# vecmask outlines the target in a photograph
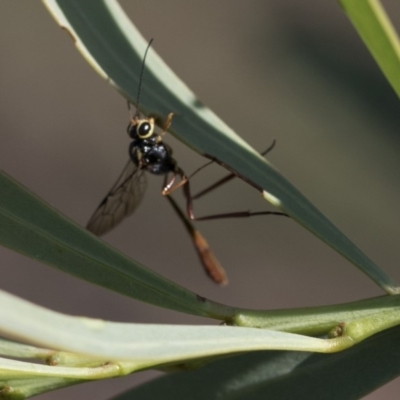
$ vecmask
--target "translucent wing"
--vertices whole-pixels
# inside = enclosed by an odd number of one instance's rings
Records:
[[[88,222],[87,229],[98,236],[102,235],[111,230],[117,225],[126,217],[132,214],[139,204],[144,194],[146,187],[146,177],[143,169],[139,169],[131,160],[129,160],[114,186],[102,201]]]

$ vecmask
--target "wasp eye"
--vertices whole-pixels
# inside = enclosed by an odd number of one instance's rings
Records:
[[[137,128],[137,133],[140,138],[145,138],[151,136],[152,132],[152,127],[150,123],[148,122],[143,122],[139,124]]]
[[[132,120],[127,129],[129,136],[133,139],[144,139],[149,138],[153,134],[154,128],[154,122],[153,124],[151,120],[144,119],[142,120]]]

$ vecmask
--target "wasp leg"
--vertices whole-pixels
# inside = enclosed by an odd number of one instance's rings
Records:
[[[171,196],[167,196],[167,199],[183,223],[191,238],[193,244],[199,257],[206,274],[216,283],[220,285],[226,285],[228,282],[227,275],[212,251],[203,235],[199,232]]]
[[[237,176],[233,173],[228,174],[213,184],[209,186],[192,196],[192,200],[198,199],[199,198],[228,182]]]
[[[212,184],[199,192],[192,196],[192,200],[198,199],[199,198],[228,182],[237,176],[233,173],[230,173],[225,176],[213,184]],[[259,153],[263,156],[267,155],[275,146],[276,142],[274,139],[272,143],[265,151]],[[193,173],[190,175],[190,179],[191,178],[201,170],[214,162],[214,160],[212,160],[199,168]]]
[[[162,191],[162,195],[166,196],[170,194],[179,188],[186,185],[188,182],[188,178],[180,168],[177,168],[174,172],[172,177],[168,182],[166,177],[166,179],[165,179]],[[180,176],[181,180],[177,183],[175,183],[177,176]]]
[[[164,123],[163,129],[160,134],[160,136],[166,135],[165,134],[169,128],[172,122],[172,121],[174,114],[175,113],[171,113],[169,114],[168,114],[167,118]]]
[[[284,216],[288,217],[287,213],[272,211],[261,211],[257,212],[245,211],[233,212],[217,214],[209,215],[201,217],[195,217],[193,210],[193,198],[191,194],[189,180],[184,184],[183,189],[186,201],[186,208],[188,217],[193,221],[200,221],[216,219],[233,218],[240,218],[256,216],[263,215],[273,215]]]

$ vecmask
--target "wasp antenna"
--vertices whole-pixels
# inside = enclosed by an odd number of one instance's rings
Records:
[[[134,117],[132,112],[131,105],[130,101],[128,100],[127,99],[127,104],[129,115],[130,115],[130,119],[133,120]]]
[[[136,107],[136,112],[135,117],[139,116],[139,108],[140,100],[141,88],[144,71],[146,57],[149,49],[153,41],[153,37],[149,42],[145,51],[142,63],[140,75],[139,79],[139,83],[137,96]],[[129,112],[130,110],[129,102],[128,100]]]

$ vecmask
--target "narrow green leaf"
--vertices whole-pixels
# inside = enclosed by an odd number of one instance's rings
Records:
[[[15,400],[20,400],[35,396],[42,393],[49,392],[49,391],[77,384],[83,381],[79,379],[65,378],[43,377],[36,377],[25,379],[8,379],[5,383],[10,390],[10,392],[4,394],[4,399]],[[6,394],[9,397],[5,397]]]
[[[399,38],[385,11],[378,0],[339,0],[350,20],[366,45],[377,63],[399,97],[400,97],[400,45]]]
[[[391,380],[400,375],[400,326],[381,333],[352,348],[340,353],[325,355],[294,352],[259,352],[231,357],[216,361],[196,371],[170,374],[152,381],[113,398],[115,400],[142,400],[162,398],[164,400],[174,400],[178,398],[196,400],[229,400],[233,399],[256,400],[266,399],[270,400],[297,399],[351,400],[361,398]]]
[[[0,388],[3,382],[12,385],[11,390],[21,394],[34,393],[76,383],[80,380],[89,380],[113,377],[152,367],[194,367],[210,361],[209,357],[217,357],[263,349],[274,350],[292,350],[292,353],[258,353],[253,356],[224,359],[191,373],[174,374],[125,394],[136,398],[152,398],[167,385],[174,388],[173,392],[166,390],[163,398],[167,399],[176,394],[183,396],[189,390],[195,390],[193,398],[238,398],[255,399],[268,397],[272,399],[289,398],[294,392],[302,398],[304,392],[321,393],[335,387],[333,380],[341,386],[334,397],[322,397],[335,399],[340,392],[340,398],[359,398],[355,394],[364,394],[399,374],[398,362],[400,351],[398,336],[399,328],[390,330],[336,355],[323,356],[311,355],[306,351],[325,352],[334,352],[353,346],[358,340],[366,337],[366,332],[373,334],[376,330],[373,325],[381,325],[387,313],[392,315],[392,322],[398,323],[399,312],[382,312],[375,308],[375,314],[355,323],[344,321],[344,332],[350,328],[356,340],[345,336],[323,339],[262,329],[221,326],[193,326],[117,323],[87,318],[67,316],[30,303],[0,290],[0,334],[21,341],[26,341],[50,348],[60,349],[87,356],[87,367],[42,365],[0,358]],[[27,353],[33,355],[32,347],[26,347]],[[390,304],[395,296],[385,296]],[[93,357],[94,366],[90,367],[89,357]],[[371,375],[372,379],[365,379],[366,374]],[[364,373],[356,374],[361,368]],[[17,345],[21,351],[24,346]],[[197,388],[201,381],[203,387]]]
[[[115,371],[114,364],[104,371],[88,368],[52,367],[41,365],[31,367],[26,363],[19,361],[0,359],[0,379],[6,375],[10,378],[22,373],[28,376],[35,375],[44,375],[58,377],[92,379],[125,374],[145,368],[174,363],[180,363],[188,360],[232,353],[265,349],[277,350],[281,349],[290,350],[328,352],[340,350],[332,345],[335,341],[309,337],[300,335],[263,329],[224,326],[170,325],[119,323],[87,318],[64,315],[33,304],[0,290],[0,321],[0,334],[21,341],[27,341],[47,348],[58,349],[93,357],[95,359],[116,362],[119,366],[119,371]]]
[[[232,316],[235,310],[227,306],[220,305],[204,299],[176,284],[164,278],[123,255],[93,235],[65,217],[10,178],[4,172],[0,172],[0,244],[69,273],[80,278],[145,302],[174,310],[221,319],[227,319]]]
[[[141,109],[147,115],[152,114],[164,116],[173,111],[176,115],[172,124],[172,133],[200,154],[207,155],[226,167],[257,188],[267,200],[287,213],[295,220],[336,250],[364,272],[388,293],[395,293],[399,291],[398,285],[344,235],[271,165],[237,135],[196,97],[178,77],[170,70],[153,49],[150,49],[146,62],[146,73],[142,86]],[[147,42],[130,22],[116,1],[43,0],[62,27],[70,34],[79,50],[100,75],[132,102],[136,101],[138,82],[138,76]]]
[[[386,295],[381,297],[366,299],[354,302],[348,303],[325,306],[300,308],[277,310],[240,310],[230,322],[235,325],[242,326],[248,326],[289,332],[315,336],[325,335],[338,324],[342,322],[348,324],[354,321],[366,319],[370,321],[369,329],[372,329],[372,322],[376,316],[380,317],[381,322],[391,323],[392,317],[396,320],[400,318],[400,295],[394,295],[390,296]]]

